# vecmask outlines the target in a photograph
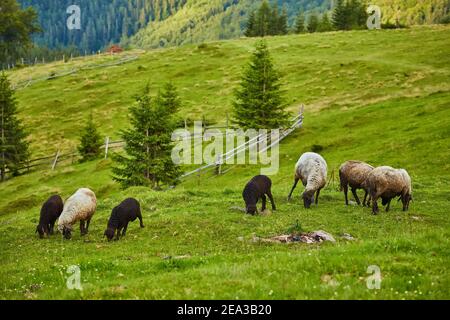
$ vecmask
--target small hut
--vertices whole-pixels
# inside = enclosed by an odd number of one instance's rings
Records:
[[[119,53],[123,52],[123,50],[120,46],[116,45],[112,45],[107,51],[108,53],[113,54]]]

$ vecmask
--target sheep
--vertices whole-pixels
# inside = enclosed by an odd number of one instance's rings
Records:
[[[246,213],[253,215],[257,212],[257,203],[261,197],[262,201],[262,211],[266,210],[266,194],[269,198],[272,206],[272,210],[275,211],[276,207],[271,191],[272,181],[267,176],[259,175],[252,178],[246,185],[243,191],[242,195],[246,205]]]
[[[39,223],[36,228],[36,233],[38,233],[41,240],[45,236],[52,235],[54,232],[54,226],[56,221],[61,214],[63,210],[63,202],[62,198],[58,195],[53,195],[44,203],[41,209],[40,214],[40,218]]]
[[[317,153],[307,152],[302,155],[295,166],[295,181],[287,200],[290,200],[293,192],[297,185],[300,179],[305,187],[305,190],[302,195],[304,207],[308,209],[314,201],[314,195],[316,192],[315,203],[317,205],[321,189],[325,188],[327,176],[327,164],[323,157]]]
[[[368,175],[374,168],[374,167],[366,163],[359,161],[350,160],[341,165],[339,170],[340,184],[341,191],[343,191],[345,196],[345,204],[348,205],[348,186],[350,186],[353,195],[358,205],[362,204],[361,203],[356,192],[357,189],[364,189],[365,192],[363,203],[365,207],[367,198],[368,192],[362,185],[366,179]],[[368,206],[370,202],[370,198],[368,204]]]
[[[377,201],[380,197],[382,200],[382,206],[386,205],[386,212],[389,212],[391,200],[396,197],[400,197],[399,202],[401,199],[403,206],[403,211],[407,211],[409,208],[409,204],[412,199],[412,195],[411,178],[405,169],[397,169],[387,166],[382,166],[371,171],[363,185],[368,191],[373,201],[372,208],[372,213],[376,215],[379,211]]]
[[[109,242],[113,239],[117,229],[116,240],[119,240],[120,234],[123,228],[122,237],[126,235],[127,228],[129,222],[135,221],[137,217],[140,222],[140,227],[144,228],[139,202],[135,199],[131,198],[126,199],[112,210],[111,216],[108,222],[106,231],[104,232],[104,236],[106,236]]]
[[[66,239],[70,239],[73,226],[76,222],[80,221],[80,227],[81,235],[83,236],[87,234],[91,219],[95,212],[97,203],[96,196],[92,190],[85,188],[81,188],[66,201],[63,211],[60,216],[58,222],[58,229]]]

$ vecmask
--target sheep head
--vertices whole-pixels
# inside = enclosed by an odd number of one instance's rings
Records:
[[[65,239],[70,240],[71,238],[71,230],[72,232],[71,228],[64,226],[62,232],[63,235]]]
[[[302,195],[303,200],[305,209],[309,209],[310,208],[312,203],[314,203],[314,190],[307,190],[309,191],[305,191]]]
[[[47,231],[44,225],[39,224],[36,228],[36,233],[38,233],[40,238],[43,239],[46,234],[48,234],[48,229]]]
[[[115,230],[112,228],[107,228],[104,233],[104,236],[106,236],[109,242],[110,241],[113,239],[113,238],[115,234]]]
[[[246,206],[246,213],[249,214],[254,215],[258,212],[257,211],[256,203],[254,204],[250,204]]]

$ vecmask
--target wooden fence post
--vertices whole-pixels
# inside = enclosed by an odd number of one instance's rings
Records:
[[[56,166],[60,153],[60,150],[58,150],[55,157],[54,161],[52,165],[52,170],[54,170]]]
[[[109,137],[106,137],[105,148],[105,159],[107,159],[108,153],[108,151],[110,139]]]

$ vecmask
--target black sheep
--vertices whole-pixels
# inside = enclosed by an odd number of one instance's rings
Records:
[[[123,228],[122,237],[125,236],[128,225],[128,223],[135,221],[137,217],[140,222],[140,227],[144,228],[139,202],[135,199],[131,198],[128,198],[121,203],[112,210],[112,213],[108,223],[107,228],[104,234],[108,239],[109,241],[113,239],[117,229],[116,240],[119,240],[121,231]]]
[[[246,213],[254,215],[257,211],[257,203],[260,198],[262,199],[262,211],[266,210],[266,195],[268,196],[272,205],[272,210],[275,212],[276,208],[271,191],[272,181],[266,176],[262,175],[258,175],[253,178],[248,182],[243,191],[243,197],[246,204]]]
[[[39,223],[35,231],[40,234],[39,235],[41,239],[46,235],[51,235],[54,231],[54,226],[56,221],[60,216],[63,209],[63,202],[62,198],[58,195],[54,195],[49,198],[43,205],[40,212],[40,218]]]

